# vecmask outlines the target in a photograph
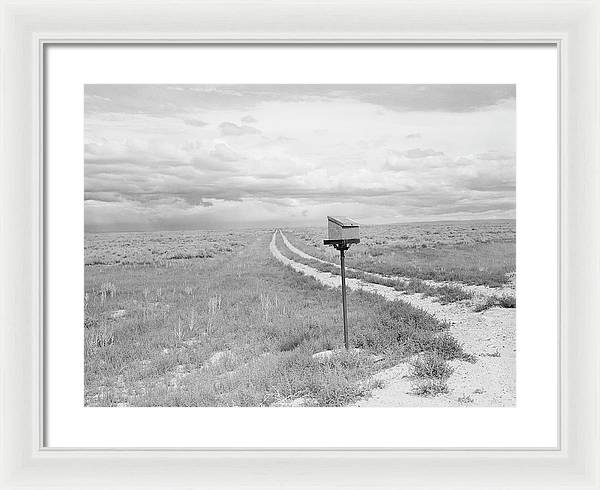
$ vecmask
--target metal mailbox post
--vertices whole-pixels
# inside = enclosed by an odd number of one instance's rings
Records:
[[[352,244],[360,242],[359,233],[359,225],[350,219],[342,217],[334,217],[328,216],[328,239],[324,240],[324,244],[333,246],[335,249],[340,251],[340,259],[342,292],[343,314],[344,344],[345,348],[349,350],[347,313],[346,285],[345,280],[345,252]]]

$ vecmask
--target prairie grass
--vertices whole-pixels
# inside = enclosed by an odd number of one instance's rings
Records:
[[[427,378],[446,379],[453,373],[453,369],[451,368],[443,357],[434,352],[428,352],[421,356],[419,356],[412,362],[413,372],[413,376],[421,378]]]
[[[433,379],[426,378],[424,379],[420,379],[415,382],[413,386],[413,393],[417,395],[424,396],[435,396],[441,394],[445,394],[449,393],[449,389],[445,380]]]
[[[427,297],[435,297],[440,303],[445,304],[473,299],[473,293],[464,290],[458,287],[451,285],[433,286],[426,283],[420,279],[412,279],[408,282],[399,281],[399,284],[395,286],[395,289],[409,293],[420,293]]]
[[[457,400],[459,403],[466,404],[470,404],[474,402],[474,399],[469,395],[464,395],[462,396],[457,398]]]
[[[197,231],[175,232],[161,231],[163,232],[91,233],[85,233],[84,249],[85,265],[112,265],[119,264],[123,266],[138,265],[149,265],[164,266],[172,262],[194,259],[208,259],[222,255],[237,252],[256,235],[255,231],[228,232],[208,231]]]
[[[448,365],[447,360],[444,356],[437,352],[426,352],[418,356],[411,360],[413,381],[413,393],[422,396],[435,396],[439,394],[445,394],[449,392],[447,384],[447,380],[453,372],[453,369]]]
[[[267,406],[299,403],[317,406],[341,406],[367,395],[377,385],[369,380],[373,373],[421,351],[435,351],[448,359],[466,355],[447,331],[448,326],[429,315],[402,302],[388,302],[379,296],[353,291],[349,295],[350,344],[362,349],[357,356],[342,352],[323,363],[312,357],[315,352],[341,348],[343,344],[341,309],[339,291],[322,287],[315,281],[285,267],[270,256],[268,249],[271,233],[257,234],[235,254],[227,252],[208,260],[199,258],[165,264],[99,265],[85,267],[85,405],[168,406]],[[102,297],[94,293],[107,281],[114,285],[115,294]],[[383,357],[384,361],[374,362],[375,356]]]
[[[493,307],[498,306],[504,308],[516,308],[516,298],[511,295],[502,295],[500,296],[490,296],[483,302],[475,305],[474,311],[479,312],[486,310]]]
[[[467,284],[479,284],[495,287],[507,284],[507,275],[514,272],[516,267],[515,220],[491,220],[489,221],[418,223],[361,227],[361,243],[352,247],[353,265],[363,271],[392,276],[400,276],[425,280],[446,281],[455,281]],[[323,231],[319,228],[308,228],[286,232],[286,237],[297,247],[318,258],[333,262],[339,262],[337,251],[323,245]]]

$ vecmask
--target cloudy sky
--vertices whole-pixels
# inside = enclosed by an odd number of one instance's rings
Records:
[[[324,224],[326,214],[348,216],[363,224],[459,219],[513,218],[515,214],[515,85],[85,85],[85,227],[87,231],[162,230]]]

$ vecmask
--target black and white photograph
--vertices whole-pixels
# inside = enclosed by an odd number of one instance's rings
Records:
[[[516,93],[515,84],[252,84],[246,85],[86,84],[84,88],[84,405],[92,407],[516,407]]]

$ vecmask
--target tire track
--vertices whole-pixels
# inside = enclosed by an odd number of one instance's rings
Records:
[[[498,288],[491,287],[483,285],[470,285],[455,281],[443,282],[427,279],[422,282],[429,286],[435,287],[452,286],[485,298],[489,298],[495,296],[510,295],[514,297],[515,291],[513,287],[509,286],[505,286]],[[292,244],[281,230],[279,230],[284,243],[289,250],[295,254],[303,258],[317,261],[321,263],[334,266],[339,268],[339,264],[323,260],[306,253]],[[354,272],[368,274],[383,279],[389,279],[396,280],[407,283],[410,282],[411,278],[402,276],[386,275],[347,267],[347,270]]]

